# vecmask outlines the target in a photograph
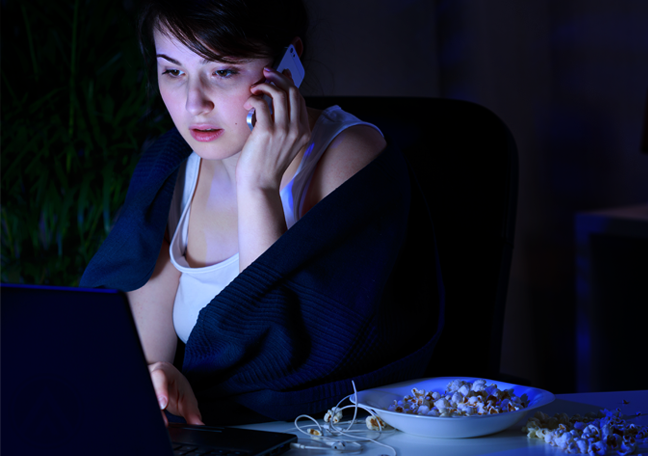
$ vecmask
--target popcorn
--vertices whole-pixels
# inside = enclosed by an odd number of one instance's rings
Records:
[[[525,394],[520,397],[516,396],[513,389],[499,390],[496,384],[489,384],[486,380],[480,379],[470,382],[458,379],[450,382],[443,393],[437,391],[431,392],[415,388],[412,389],[411,395],[404,396],[402,400],[395,401],[388,409],[401,413],[440,417],[464,416],[494,414],[519,410],[528,406],[528,399]]]
[[[635,437],[624,435],[618,453],[621,455],[632,454],[636,450],[637,444]]]
[[[604,443],[603,442],[599,440],[592,443],[591,444],[589,452],[592,455],[604,455],[607,451]]]
[[[472,386],[472,391],[478,392],[483,391],[486,389],[486,381],[482,379],[479,379],[474,382]]]
[[[576,438],[575,441],[578,450],[577,453],[589,453],[589,443],[587,440],[580,438]]]
[[[382,430],[386,430],[393,429],[392,427],[385,423],[382,419],[377,416],[368,416],[366,419],[366,424],[368,429],[377,431]]]
[[[459,388],[457,392],[462,394],[464,396],[468,396],[468,393],[469,395],[471,391],[471,387],[470,384],[464,384]]]
[[[453,405],[445,398],[442,398],[435,402],[434,401],[434,406],[441,412],[448,408],[449,408]]]
[[[601,432],[599,428],[593,425],[586,425],[588,426],[583,429],[583,436],[589,438],[601,439]]]
[[[389,408],[389,410],[395,411],[399,413],[405,413],[405,410],[403,406],[402,407],[402,402],[394,401],[394,402]]]
[[[468,385],[468,383],[462,380],[454,380],[448,384],[446,388],[446,392],[453,392],[457,391],[463,386]]]
[[[336,424],[340,422],[342,418],[342,410],[336,407],[332,408],[334,409],[329,409],[326,413],[324,417],[324,421],[327,422],[331,422],[334,424]]]
[[[457,404],[463,403],[464,401],[464,396],[460,391],[459,393],[458,391],[454,393],[451,399],[451,402]]]
[[[636,451],[639,441],[648,444],[648,426],[642,426],[627,422],[621,419],[619,409],[613,411],[603,410],[598,414],[588,414],[584,417],[577,415],[570,417],[565,414],[557,414],[551,417],[539,411],[528,421],[521,431],[526,433],[528,438],[538,438],[569,453],[596,455],[617,454],[622,456],[632,454]]]
[[[623,440],[623,436],[619,436],[618,434],[610,434],[606,437],[605,441],[607,448],[613,450],[618,450],[620,447]]]

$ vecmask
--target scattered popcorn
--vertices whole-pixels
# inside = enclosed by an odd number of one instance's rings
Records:
[[[342,410],[336,407],[332,408],[334,409],[329,409],[325,415],[324,417],[324,421],[327,422],[331,422],[334,424],[338,424],[342,419],[343,413],[342,415]]]
[[[322,432],[317,429],[313,428],[308,428],[307,432],[312,435],[317,436],[322,436]]]
[[[401,413],[440,417],[483,415],[495,414],[520,410],[528,406],[528,399],[526,393],[519,397],[515,395],[513,389],[499,390],[496,384],[488,384],[486,380],[479,379],[472,382],[461,380],[454,380],[449,383],[443,393],[437,392],[428,392],[413,387],[411,395],[406,395],[402,400],[396,401],[390,406],[389,410]]]
[[[394,428],[385,423],[382,419],[377,416],[367,416],[366,420],[366,424],[368,429],[377,431],[382,430],[389,430]]]
[[[570,417],[565,414],[557,414],[551,417],[539,411],[532,417],[521,430],[530,438],[543,439],[546,443],[557,447],[568,453],[577,453],[593,455],[603,455],[613,452],[619,455],[629,455],[635,452],[639,443],[648,444],[648,426],[642,426],[632,423],[628,423],[619,416],[620,411],[617,409],[613,411],[603,410],[598,414],[589,413],[584,416],[576,415]]]

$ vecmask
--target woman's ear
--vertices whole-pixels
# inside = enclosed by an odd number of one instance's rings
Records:
[[[300,58],[303,53],[304,48],[303,44],[302,39],[297,36],[291,41],[290,45],[291,44],[294,46],[297,53]]]

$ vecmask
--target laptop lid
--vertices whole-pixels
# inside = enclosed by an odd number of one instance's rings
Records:
[[[161,416],[128,302],[124,294],[113,290],[11,285],[3,285],[0,289],[1,308],[2,412],[2,451],[7,454],[121,454],[174,455],[173,447]],[[188,443],[220,447],[223,443],[245,455],[259,455],[289,446],[289,441],[296,441],[296,436],[227,428],[205,428],[202,432],[188,426],[181,430],[173,430],[174,436]]]

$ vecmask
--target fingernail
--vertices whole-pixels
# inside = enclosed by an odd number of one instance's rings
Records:
[[[264,71],[269,73],[273,72],[273,69],[269,67],[264,67]]]
[[[167,402],[166,397],[162,396],[160,396],[159,395],[158,400],[159,405],[162,410],[166,408],[167,404]]]

